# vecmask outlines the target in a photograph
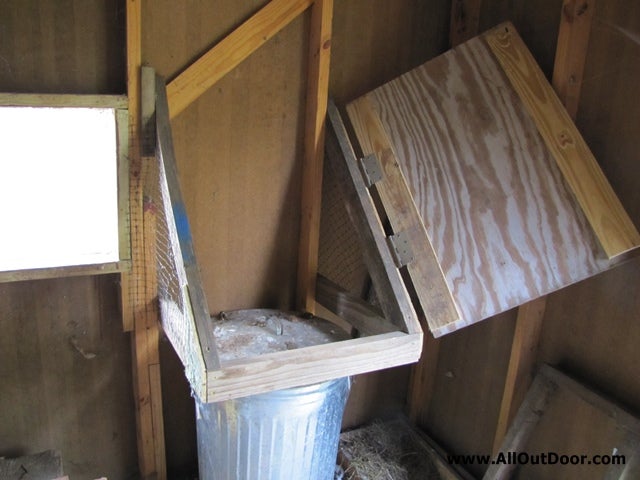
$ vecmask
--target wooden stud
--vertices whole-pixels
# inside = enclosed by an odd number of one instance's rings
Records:
[[[450,46],[454,47],[472,38],[477,35],[479,26],[480,11],[482,2],[481,0],[452,0],[452,7],[450,21]]]
[[[333,5],[333,0],[315,0],[311,13],[311,27],[306,108],[304,151],[304,159],[302,172],[300,243],[298,259],[297,304],[299,310],[315,313],[315,283],[318,267],[319,236],[324,148],[325,122],[327,111]]]
[[[575,196],[606,254],[611,259],[640,246],[640,235],[607,180],[594,157],[561,102],[548,83],[544,75],[512,25],[507,23],[488,32],[484,37],[534,121],[547,147],[554,157],[564,177]]]
[[[539,340],[546,303],[546,296],[527,303],[519,307],[509,362],[496,430],[494,437],[493,449],[494,455],[498,451],[514,415],[521,403],[532,381]]]
[[[171,118],[174,118],[219,80],[232,70],[246,58],[286,26],[312,4],[314,0],[272,0],[260,10],[202,56],[167,85],[167,93]]]
[[[145,188],[148,188],[149,177],[155,164],[155,156],[142,158],[141,153],[141,121],[143,113],[147,119],[152,115],[147,109],[142,113],[141,52],[142,0],[128,0],[127,5],[127,55],[129,114],[130,209],[131,255],[132,266],[131,273],[121,277],[123,323],[125,330],[133,328],[132,341],[134,391],[136,414],[139,471],[142,478],[166,479],[166,466],[163,427],[159,355],[159,327],[155,249],[155,212],[152,204],[145,200]],[[154,90],[155,84],[147,73],[145,77],[145,95]]]
[[[552,81],[552,85],[570,116],[575,120],[578,108],[580,94],[590,32],[595,9],[595,0],[564,0],[562,8]]]
[[[410,380],[407,404],[409,420],[413,423],[422,426],[427,426],[427,414],[429,410],[429,406],[434,390],[441,340],[436,338],[426,329],[423,339],[422,354],[419,362],[413,366]]]

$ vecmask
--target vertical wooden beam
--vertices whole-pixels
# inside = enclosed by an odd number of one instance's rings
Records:
[[[515,413],[522,402],[533,379],[533,371],[536,360],[540,334],[546,303],[546,297],[541,297],[519,307],[505,383],[493,445],[493,452],[497,453],[504,439],[506,433]]]
[[[312,6],[306,113],[302,191],[300,238],[298,261],[297,306],[300,310],[315,312],[315,286],[318,264],[318,251],[324,147],[325,121],[327,111],[333,5],[333,0],[316,0]]]
[[[553,75],[552,85],[572,119],[576,118],[583,73],[586,60],[588,41],[596,0],[564,0],[562,8]],[[539,339],[546,301],[546,296],[519,307],[509,363],[496,431],[494,437],[493,452],[497,453],[513,418],[514,413],[523,401],[526,391],[531,384]]]
[[[477,35],[479,26],[480,11],[482,0],[452,0],[452,7],[450,21],[450,44],[452,48],[468,40]]]
[[[575,120],[577,112],[589,38],[595,7],[595,0],[564,0],[561,15],[552,82],[554,88],[571,117]]]
[[[159,358],[159,323],[157,303],[157,285],[155,265],[155,210],[149,202],[145,202],[145,185],[155,161],[155,156],[142,158],[142,114],[147,118],[153,115],[149,112],[142,112],[143,96],[153,95],[155,80],[154,73],[147,74],[143,93],[141,73],[142,58],[141,43],[142,15],[142,0],[127,0],[127,81],[129,105],[130,230],[131,234],[131,272],[121,276],[121,289],[123,324],[125,331],[132,331],[132,344],[134,392],[140,477],[144,479],[152,478],[160,480],[166,479],[166,470]],[[145,101],[143,105],[152,106],[153,102]]]

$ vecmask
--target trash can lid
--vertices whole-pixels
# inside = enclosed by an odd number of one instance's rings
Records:
[[[286,312],[270,309],[252,309],[223,312],[214,317],[214,335],[219,356],[221,361],[227,361],[305,347],[351,339],[350,335],[335,324],[310,314],[303,314],[296,312]]]

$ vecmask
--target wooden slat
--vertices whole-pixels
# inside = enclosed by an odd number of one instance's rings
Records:
[[[552,86],[572,119],[575,120],[577,112],[583,76],[592,21],[595,10],[595,0],[564,0],[562,8],[560,22],[552,81]]]
[[[406,329],[408,324],[417,324],[417,319],[407,291],[400,274],[394,263],[386,243],[386,236],[370,195],[360,173],[356,158],[348,138],[346,130],[335,104],[329,103],[328,116],[331,127],[327,132],[327,158],[333,173],[342,189],[349,216],[360,239],[364,260],[372,279],[381,307],[387,319],[401,328]]]
[[[494,438],[493,449],[494,455],[498,451],[514,415],[521,403],[533,379],[533,370],[536,359],[538,345],[546,303],[546,297],[541,297],[519,307],[507,374]]]
[[[461,327],[460,317],[437,258],[398,164],[390,142],[380,122],[367,97],[362,97],[348,105],[348,113],[364,154],[376,154],[381,162],[385,178],[374,185],[395,233],[405,232],[409,236],[414,260],[407,265],[408,270],[431,332],[437,337]]]
[[[565,179],[583,210],[601,245],[610,259],[622,254],[640,245],[640,235],[607,180],[594,157],[560,101],[547,82],[542,72],[512,25],[507,23],[493,29],[484,36],[489,45],[537,126],[539,132],[555,159]]]
[[[316,301],[344,320],[357,329],[364,336],[388,333],[398,331],[398,327],[393,324],[384,318],[382,312],[363,300],[343,290],[339,286],[323,276],[319,275],[316,284]]]
[[[299,310],[305,310],[314,313],[314,303],[315,283],[318,267],[319,240],[325,125],[328,97],[328,89],[331,48],[331,32],[333,9],[333,0],[315,0],[312,8],[306,110],[305,148],[302,179],[302,191],[300,242],[298,261],[297,303]]]
[[[210,314],[203,288],[197,263],[188,218],[182,196],[175,158],[169,115],[167,96],[164,79],[157,75],[156,80],[156,117],[158,153],[163,164],[165,172],[175,221],[188,284],[188,291],[201,350],[207,371],[219,368],[219,361],[216,349],[210,318]]]
[[[23,270],[17,270],[0,272],[0,283],[40,279],[70,277],[123,272],[127,272],[131,270],[131,262],[127,260],[124,261],[90,265],[70,266]]]
[[[272,0],[260,10],[197,60],[167,85],[167,93],[171,118],[175,118],[179,114],[220,79],[228,73],[252,53],[286,26],[312,4],[314,0]]]
[[[482,0],[452,0],[452,4],[450,21],[450,45],[454,47],[472,38],[477,35],[479,26],[480,11]]]
[[[253,395],[273,390],[311,384],[414,362],[420,357],[421,335],[409,335],[399,332],[391,333],[327,344],[263,355],[223,364],[221,370],[208,373],[208,391],[207,402],[220,401],[241,396]]]
[[[21,106],[44,107],[67,107],[100,108],[127,109],[129,104],[127,96],[121,95],[91,95],[69,94],[31,94],[9,93],[0,93],[0,106]]]

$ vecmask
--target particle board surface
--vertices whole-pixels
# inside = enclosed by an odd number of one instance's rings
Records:
[[[369,93],[347,106],[358,140],[365,144],[359,106],[367,101],[379,118],[421,216],[452,295],[462,318],[458,325],[467,325],[499,313],[605,270],[611,263],[557,164],[555,158],[486,39],[487,34],[471,40]],[[372,153],[363,147],[363,154]],[[510,25],[512,35],[518,35]]]

